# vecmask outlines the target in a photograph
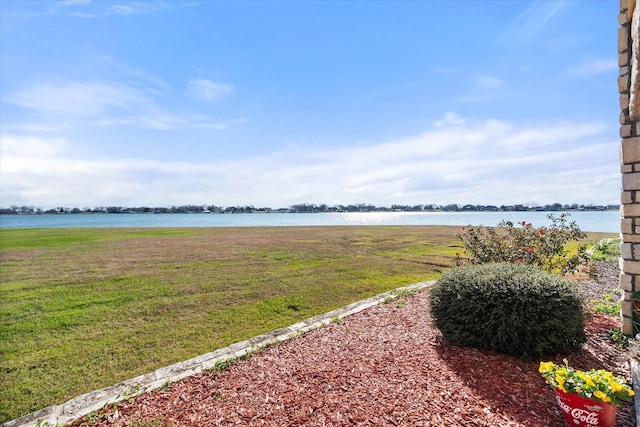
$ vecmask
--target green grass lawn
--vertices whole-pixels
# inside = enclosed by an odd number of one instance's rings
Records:
[[[461,244],[455,237],[460,227],[412,226],[358,227],[288,227],[159,229],[54,229],[0,230],[0,423],[53,404],[59,404],[78,395],[181,361],[401,286],[437,278],[450,264]]]

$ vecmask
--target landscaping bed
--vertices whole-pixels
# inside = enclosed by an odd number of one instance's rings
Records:
[[[505,355],[446,344],[432,326],[427,307],[428,290],[379,305],[286,342],[275,345],[223,369],[203,373],[88,416],[75,426],[197,426],[208,425],[231,426],[335,426],[358,425],[465,426],[564,426],[564,421],[552,391],[538,372],[539,361],[526,362]],[[618,317],[593,312],[586,321],[588,340],[579,353],[558,355],[549,359],[561,363],[565,357],[571,366],[585,370],[593,368],[609,370],[630,380],[629,352],[609,333],[620,326]],[[599,262],[600,282],[585,280],[580,283],[590,299],[596,301],[617,287],[617,268],[615,262]],[[617,426],[633,426],[634,406],[626,404],[618,409]]]

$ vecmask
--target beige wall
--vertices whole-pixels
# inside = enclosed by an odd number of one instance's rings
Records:
[[[620,284],[622,291],[622,300],[621,311],[623,332],[628,335],[633,334],[633,320],[632,313],[633,307],[632,296],[635,291],[640,291],[640,30],[640,5],[636,8],[636,0],[621,0],[618,21],[620,25],[618,37],[619,71],[618,84],[621,110],[620,121],[622,186],[621,201],[621,254],[620,265],[621,269]]]

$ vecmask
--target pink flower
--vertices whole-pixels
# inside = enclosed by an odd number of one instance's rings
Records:
[[[523,258],[519,258],[518,257],[517,262],[522,263],[523,262]]]
[[[530,248],[526,248],[528,249],[525,249],[525,253],[533,253],[534,251],[534,250]]]

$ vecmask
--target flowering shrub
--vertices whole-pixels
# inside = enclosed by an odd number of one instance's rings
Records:
[[[500,262],[521,263],[534,265],[548,272],[563,274],[577,271],[580,267],[588,267],[587,272],[590,276],[595,277],[595,270],[586,251],[586,245],[580,245],[575,254],[570,255],[566,248],[566,244],[571,241],[579,241],[587,237],[575,222],[568,222],[566,218],[570,214],[563,213],[557,218],[553,214],[547,215],[552,224],[547,227],[535,227],[530,223],[523,221],[516,226],[510,221],[501,221],[496,227],[471,226],[463,228],[465,234],[457,236],[462,240],[467,253],[470,257],[465,259],[457,253],[454,259],[455,266],[462,266],[467,261],[472,264],[496,263]]]
[[[540,363],[539,372],[545,377],[547,384],[566,393],[575,394],[593,400],[618,406],[623,402],[630,402],[634,393],[630,386],[626,384],[625,378],[615,376],[610,372],[602,370],[591,370],[587,372],[576,370],[568,366],[567,361],[564,360],[565,365],[557,365],[550,361]]]

